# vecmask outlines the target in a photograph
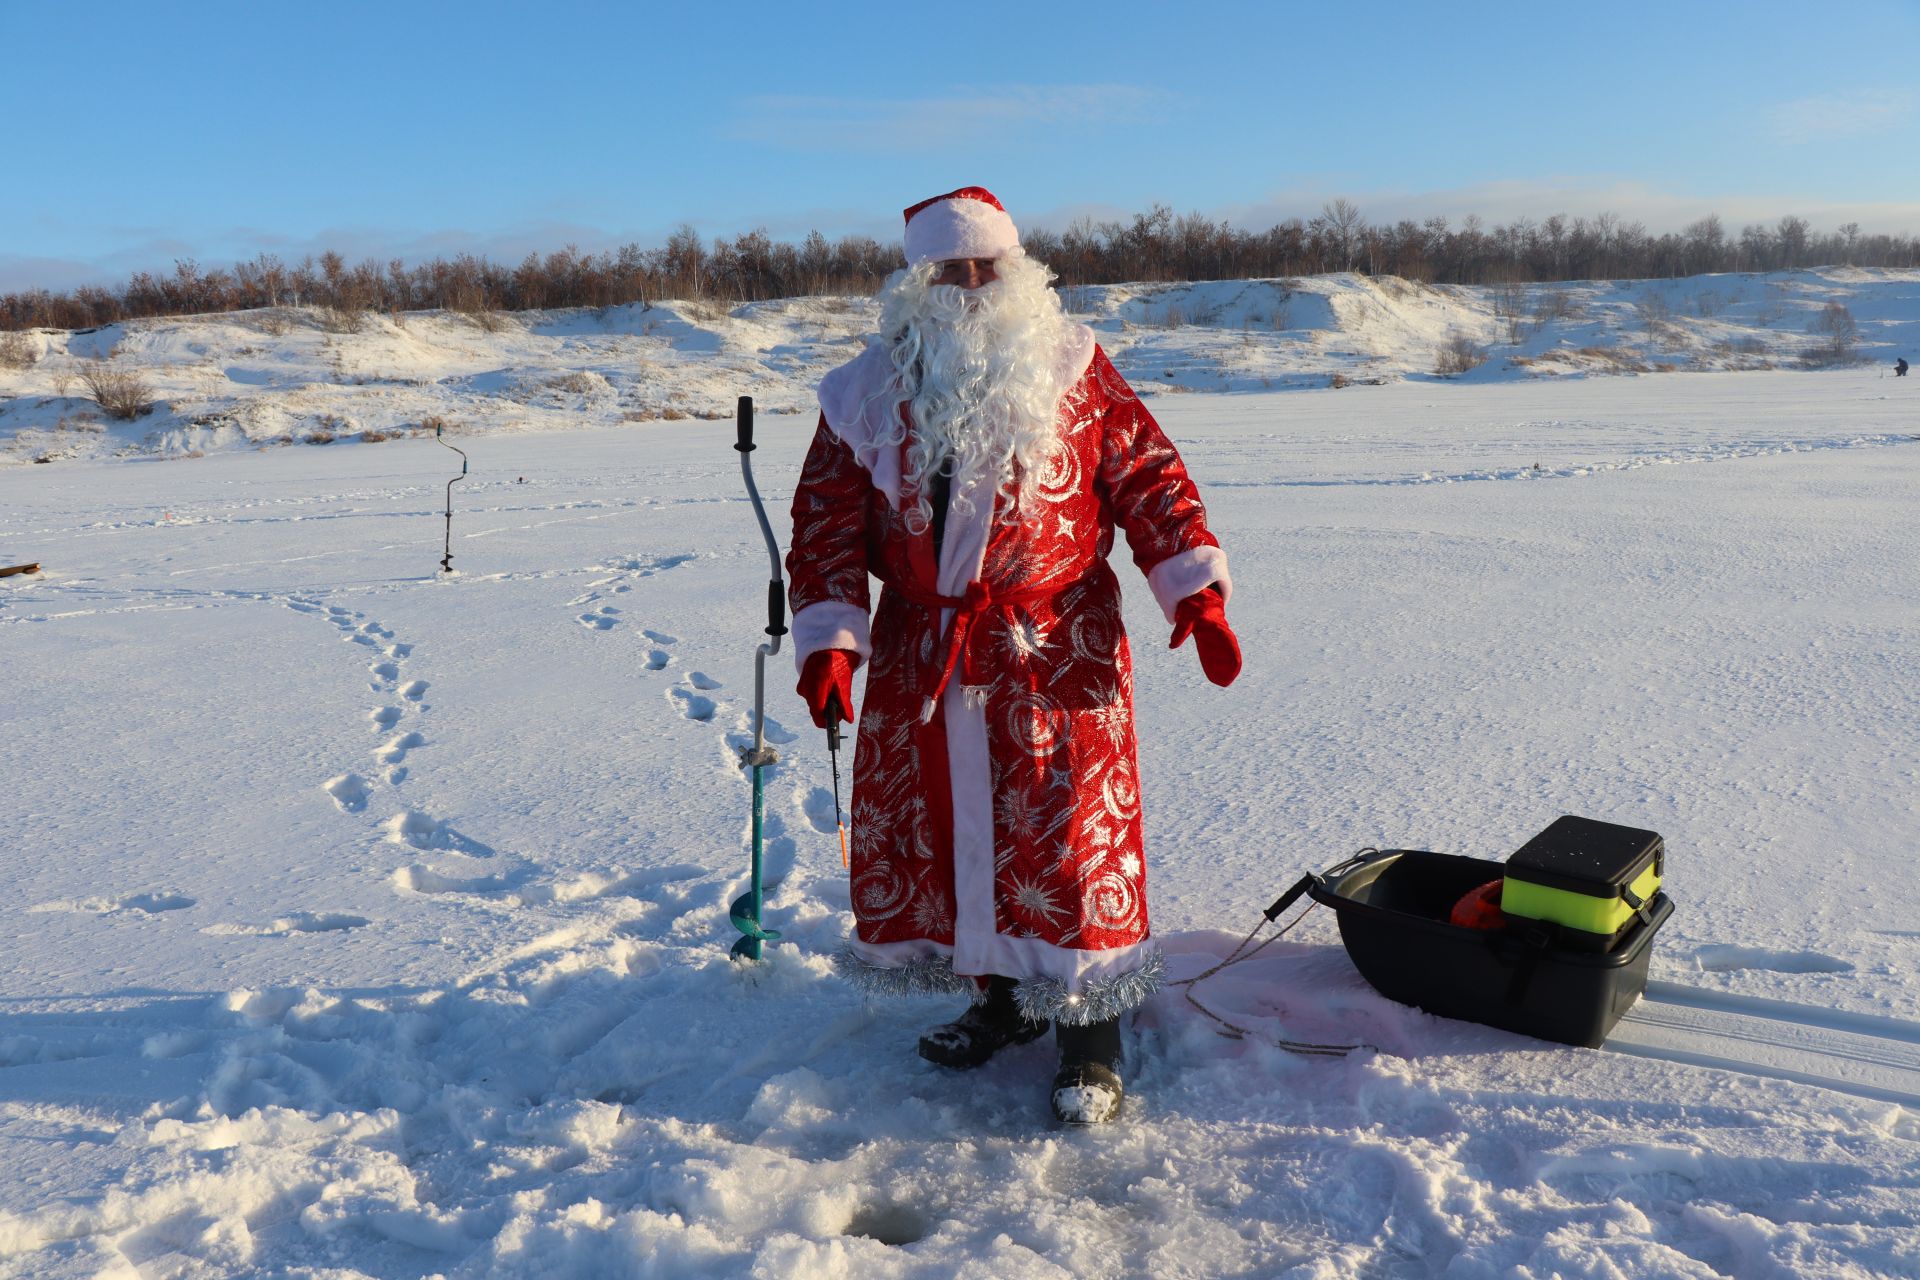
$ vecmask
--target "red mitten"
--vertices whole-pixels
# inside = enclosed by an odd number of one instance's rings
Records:
[[[815,652],[806,659],[796,691],[806,702],[816,727],[827,728],[828,703],[830,695],[838,695],[838,719],[851,722],[853,717],[853,703],[851,679],[859,660],[855,652],[839,649],[826,649]]]
[[[1225,617],[1223,597],[1215,587],[1210,586],[1181,600],[1176,607],[1174,629],[1169,648],[1179,648],[1190,634],[1194,637],[1203,671],[1211,682],[1222,687],[1229,686],[1241,671],[1242,661],[1237,639]]]

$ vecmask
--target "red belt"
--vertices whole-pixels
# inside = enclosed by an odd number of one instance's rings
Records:
[[[961,671],[963,685],[981,684],[974,662],[972,649],[968,642],[974,623],[983,612],[991,608],[1034,603],[1056,596],[1084,579],[1072,582],[994,593],[981,581],[970,582],[961,596],[944,596],[897,582],[888,584],[913,603],[931,608],[953,609],[954,613],[949,623],[943,665],[938,679],[930,695],[923,719],[929,719],[957,668]]]

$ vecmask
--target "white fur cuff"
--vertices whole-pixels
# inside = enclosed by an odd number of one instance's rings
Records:
[[[1149,585],[1169,624],[1174,623],[1177,606],[1181,600],[1217,582],[1224,600],[1231,597],[1231,582],[1225,553],[1219,547],[1203,546],[1170,557],[1156,565],[1147,575]]]
[[[868,612],[858,606],[836,601],[818,601],[794,612],[791,629],[796,670],[803,673],[806,660],[814,653],[829,649],[842,649],[857,652],[864,663],[871,655]]]

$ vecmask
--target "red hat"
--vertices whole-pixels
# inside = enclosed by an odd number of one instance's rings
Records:
[[[965,258],[998,259],[1020,249],[1016,227],[996,197],[985,187],[966,187],[920,202],[905,210],[905,251],[909,264]]]

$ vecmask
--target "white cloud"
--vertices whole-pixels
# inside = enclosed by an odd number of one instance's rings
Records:
[[[761,96],[745,99],[729,131],[736,138],[805,151],[893,151],[1012,141],[1036,128],[1129,123],[1169,99],[1162,91],[1125,85],[1097,84],[1089,85],[1011,85],[964,89],[943,96],[895,99],[817,96]]]
[[[1844,94],[1812,96],[1780,104],[1770,112],[1771,133],[1778,142],[1802,144],[1887,130],[1912,120],[1920,96],[1910,89],[1866,89]]]

